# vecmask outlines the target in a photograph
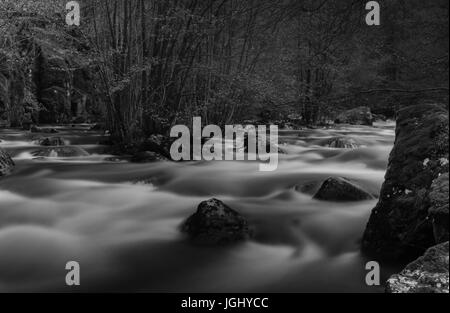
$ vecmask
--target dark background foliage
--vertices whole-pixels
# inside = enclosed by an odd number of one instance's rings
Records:
[[[0,123],[12,126],[26,126],[32,123],[104,122],[118,141],[136,140],[154,133],[165,133],[173,125],[179,123],[189,124],[192,116],[202,116],[205,123],[225,124],[252,121],[267,123],[286,122],[308,125],[327,123],[345,109],[368,105],[374,113],[392,118],[400,107],[425,101],[448,102],[448,0],[419,1],[381,0],[381,26],[365,25],[365,1],[312,0],[109,0],[81,0],[81,27],[70,27],[65,24],[65,0],[43,0],[21,1],[4,0],[0,5]]]

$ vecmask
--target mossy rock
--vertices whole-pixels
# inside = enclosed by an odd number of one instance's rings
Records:
[[[7,152],[1,148],[0,149],[0,177],[5,175],[10,174],[15,164]]]
[[[216,199],[210,199],[199,204],[197,211],[184,222],[181,227],[181,231],[185,233],[195,242],[200,244],[215,245],[228,244],[242,241],[250,237],[250,233],[247,220],[237,212],[229,207],[221,201]]]
[[[386,292],[391,293],[449,293],[449,241],[435,246],[427,250],[424,255],[408,265],[406,267],[400,274],[392,275],[388,280],[386,286]]]
[[[373,210],[366,228],[362,242],[362,248],[365,253],[378,259],[411,261],[424,253],[426,249],[436,244],[433,228],[433,221],[429,215],[429,209],[433,206],[430,194],[433,181],[441,175],[448,173],[449,137],[448,111],[440,105],[429,104],[408,107],[401,110],[398,115],[395,142],[389,158],[389,163],[384,182],[381,190],[379,202]]]

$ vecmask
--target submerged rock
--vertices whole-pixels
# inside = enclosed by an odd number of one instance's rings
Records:
[[[324,146],[332,148],[357,149],[359,146],[355,139],[346,137],[332,137],[334,138],[327,139],[323,144]]]
[[[314,199],[330,201],[358,201],[374,199],[372,195],[361,187],[345,178],[337,177],[331,177],[324,181],[319,189],[314,196]]]
[[[424,253],[426,249],[438,243],[435,238],[436,231],[440,241],[448,239],[448,192],[444,196],[445,189],[437,186],[444,186],[445,176],[440,180],[436,181],[439,176],[448,173],[449,138],[448,111],[439,105],[426,104],[407,107],[399,111],[397,123],[395,144],[389,158],[389,163],[384,182],[381,190],[379,202],[373,210],[367,225],[362,242],[362,251],[381,260],[400,260],[411,261]],[[442,222],[441,216],[447,216],[446,232],[441,230],[446,227]],[[432,187],[433,181],[437,183]]]
[[[449,293],[449,242],[440,244],[428,249],[424,255],[408,265],[400,274],[393,275],[388,279],[386,287],[386,292],[391,293]]]
[[[349,110],[348,110],[338,115],[339,116],[335,119],[335,123],[342,124],[362,125],[366,125],[370,126],[373,125],[373,116],[371,112],[370,108],[362,106],[363,107],[359,107]]]
[[[279,154],[288,154],[280,147],[279,143],[275,143],[270,141],[270,136],[266,136],[264,140],[259,136],[258,137],[257,135],[255,144],[256,144],[255,148],[256,152],[260,153],[259,152],[260,146],[264,146],[265,151],[263,152],[268,153],[272,152],[270,151],[275,151]],[[244,132],[244,141],[239,143],[240,142],[236,142],[236,144],[235,148],[238,150],[243,148],[244,152],[247,153],[250,151],[250,142],[248,132]]]
[[[7,152],[1,148],[0,149],[0,177],[9,174],[12,170],[15,164]]]
[[[62,147],[43,148],[33,151],[31,154],[36,157],[80,157],[89,156],[89,153],[83,149],[79,147],[75,146],[64,146]]]
[[[245,218],[219,200],[215,199],[210,199],[199,204],[197,211],[184,222],[181,227],[181,231],[189,235],[195,242],[203,244],[226,244],[240,241],[250,238],[250,233],[248,224]]]
[[[39,145],[44,146],[64,146],[65,144],[64,140],[60,137],[49,137],[47,138],[43,138],[38,140]]]

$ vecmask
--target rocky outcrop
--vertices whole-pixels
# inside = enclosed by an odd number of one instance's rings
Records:
[[[370,108],[362,106],[363,107],[359,107],[349,110],[348,110],[338,115],[336,119],[335,118],[335,123],[340,124],[364,125],[369,125],[370,127],[373,123],[373,116],[371,112]]]
[[[445,185],[448,185],[448,175],[436,180],[441,175],[447,174],[449,169],[448,162],[449,147],[448,138],[449,127],[448,122],[448,111],[439,105],[427,104],[404,108],[398,114],[395,143],[390,155],[388,168],[385,177],[385,181],[381,190],[379,202],[373,210],[367,225],[362,242],[362,250],[367,254],[375,257],[380,260],[401,260],[410,261],[423,254],[426,249],[443,240],[448,241],[448,198],[442,194]],[[447,215],[446,225],[441,219]],[[439,239],[435,240],[435,232]]]
[[[408,265],[401,273],[391,276],[388,280],[386,286],[386,292],[391,293],[449,293],[449,241],[435,246],[427,250],[424,255]]]
[[[436,242],[439,243],[447,241],[449,238],[449,172],[439,176],[433,183],[429,195],[431,206],[429,210],[429,216],[431,217],[432,221],[434,237]]]
[[[361,187],[347,179],[339,177],[331,177],[324,181],[319,189],[315,194],[313,198],[318,200],[333,201],[358,201],[374,199],[372,195]]]
[[[7,152],[0,148],[0,177],[9,174],[12,170],[15,164]]]
[[[63,146],[61,147],[42,148],[32,152],[31,154],[36,157],[55,157],[53,158],[60,157],[80,157],[89,156],[89,153],[87,152],[83,149],[79,147],[75,146]]]
[[[216,245],[219,244],[226,244],[241,241],[250,237],[250,233],[248,224],[245,218],[219,200],[215,199],[210,199],[199,204],[197,212],[188,218],[181,226],[181,231],[189,235],[196,243]]]

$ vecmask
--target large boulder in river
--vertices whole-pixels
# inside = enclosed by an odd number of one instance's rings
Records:
[[[339,177],[331,177],[324,181],[319,189],[315,194],[313,198],[318,200],[335,201],[358,201],[374,199],[372,195],[361,187],[347,179]]]
[[[438,243],[435,238],[433,228],[433,222],[438,230],[439,234],[447,234],[438,241],[448,240],[448,193],[444,197],[445,188],[437,187],[448,183],[448,176],[443,176],[442,180],[435,181],[439,176],[448,173],[449,137],[448,111],[441,106],[430,104],[406,107],[398,113],[395,144],[389,158],[389,163],[384,182],[381,190],[379,202],[373,210],[367,225],[362,242],[362,251],[381,260],[401,260],[410,261],[423,254],[426,249]],[[441,212],[447,215],[447,224],[441,222]],[[441,228],[446,226],[446,232]],[[431,188],[434,181],[436,186]]]
[[[367,125],[371,126],[373,123],[373,117],[370,108],[362,106],[363,107],[359,107],[349,110],[348,110],[338,115],[336,119],[335,118],[335,123],[342,124],[363,125]]]
[[[400,274],[392,275],[388,280],[386,286],[386,292],[391,293],[449,293],[449,242],[447,242],[440,244],[428,249],[424,255],[408,265],[406,267]]]
[[[32,155],[36,157],[54,157],[52,158],[61,157],[80,157],[89,156],[89,153],[85,151],[85,150],[79,147],[75,146],[63,146],[61,147],[55,147],[43,148],[36,150],[32,152]]]
[[[250,237],[250,233],[248,224],[245,218],[219,200],[215,199],[210,199],[199,204],[197,211],[184,222],[181,227],[182,232],[188,234],[195,242],[203,244],[224,244],[236,242],[244,240]]]
[[[14,166],[14,162],[13,161],[7,152],[0,148],[0,177],[9,174]]]
[[[328,139],[327,139],[322,142],[322,145],[327,147],[334,148],[351,149],[355,149],[359,147],[359,145],[356,141],[355,139],[347,137],[333,137]]]

